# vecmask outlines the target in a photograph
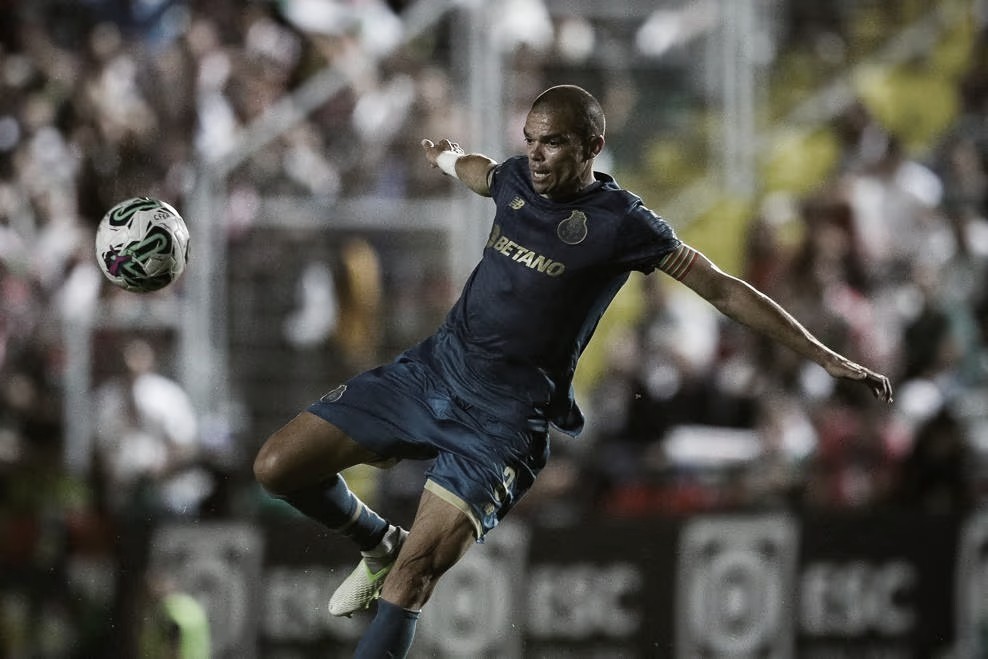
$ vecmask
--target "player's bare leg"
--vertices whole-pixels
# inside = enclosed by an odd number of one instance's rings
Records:
[[[295,489],[317,483],[354,465],[378,462],[380,457],[353,441],[338,428],[310,412],[302,412],[269,437],[260,450],[254,462],[254,476],[266,490],[277,496],[286,494]]]
[[[382,598],[404,608],[416,610],[421,608],[430,597],[440,576],[453,566],[477,540],[474,524],[463,512],[426,489],[423,494],[413,523],[393,569],[384,585]]]
[[[312,413],[304,411],[272,435],[262,447],[254,463],[255,477],[270,493],[284,500],[303,513],[354,541],[364,555],[358,567],[347,579],[331,600],[330,611],[335,615],[349,615],[354,611],[365,608],[377,597],[407,533],[399,527],[391,524],[368,507],[350,491],[339,472],[353,465],[380,463],[380,457],[353,441],[338,428]]]
[[[474,523],[460,510],[429,491],[425,489],[409,534],[385,583],[375,618],[362,637],[355,654],[355,659],[378,657],[404,657],[411,645],[419,612],[430,597],[440,577],[458,561],[477,539]]]

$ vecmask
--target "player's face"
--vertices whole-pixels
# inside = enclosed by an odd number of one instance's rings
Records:
[[[527,147],[532,185],[536,192],[551,199],[565,198],[574,194],[594,181],[592,169],[593,159],[591,151],[574,130],[565,113],[549,110],[536,110],[528,114],[524,129],[524,137]]]

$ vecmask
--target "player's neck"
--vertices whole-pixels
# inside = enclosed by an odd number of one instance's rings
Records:
[[[602,183],[596,177],[591,168],[586,176],[582,176],[576,189],[556,194],[543,194],[540,196],[555,202],[565,202],[591,191]]]

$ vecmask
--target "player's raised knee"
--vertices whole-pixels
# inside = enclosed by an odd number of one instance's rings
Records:
[[[263,445],[255,458],[253,465],[253,472],[255,480],[270,494],[277,495],[285,494],[289,485],[285,473],[282,457],[276,449],[272,448],[272,442],[269,441]]]

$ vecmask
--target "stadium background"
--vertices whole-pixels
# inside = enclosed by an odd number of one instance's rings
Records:
[[[415,656],[489,657],[975,657],[988,655],[988,520],[984,512],[988,442],[988,47],[984,0],[823,1],[787,0],[552,1],[334,1],[4,0],[0,13],[0,657],[138,656],[154,583],[163,578],[193,596],[209,617],[215,656],[301,657],[346,654],[366,620],[327,620],[324,601],[353,559],[346,548],[258,491],[250,476],[250,460],[263,438],[299,408],[354,370],[389,357],[437,324],[485,242],[491,209],[423,165],[418,140],[445,136],[500,159],[520,150],[520,125],[532,95],[550,84],[574,82],[595,91],[608,112],[608,147],[600,163],[716,261],[774,295],[835,348],[892,376],[897,402],[887,409],[715,317],[691,295],[657,277],[633,279],[606,318],[577,376],[591,425],[580,440],[557,439],[552,463],[518,513],[450,575],[422,622]],[[172,201],[190,223],[194,244],[191,265],[179,285],[155,296],[135,297],[102,284],[92,257],[92,233],[101,214],[120,199],[145,194]],[[405,464],[387,473],[355,469],[347,479],[379,508],[407,520],[421,484],[421,465]],[[155,358],[150,402],[136,382],[139,356]]]

